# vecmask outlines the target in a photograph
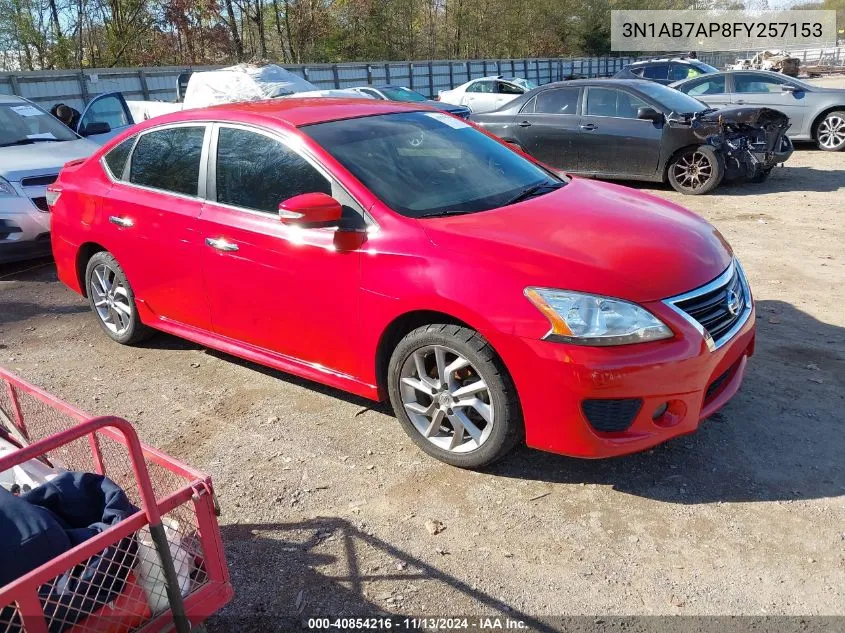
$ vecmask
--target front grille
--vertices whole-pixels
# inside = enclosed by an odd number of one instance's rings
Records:
[[[633,398],[631,399],[590,399],[582,401],[582,411],[592,427],[601,432],[622,432],[630,427],[640,410],[643,404],[641,399]]]
[[[21,184],[23,187],[46,186],[54,183],[58,179],[58,174],[51,174],[53,175],[48,175],[25,178],[21,179]]]
[[[35,197],[31,199],[32,201],[38,209],[44,212],[48,212],[50,211],[49,207],[47,203],[46,197]]]
[[[711,336],[715,349],[727,341],[736,325],[745,319],[750,308],[747,289],[740,268],[734,262],[727,271],[716,280],[698,290],[668,301],[668,303],[681,311],[701,326]]]

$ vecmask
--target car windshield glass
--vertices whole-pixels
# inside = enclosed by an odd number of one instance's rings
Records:
[[[664,107],[672,112],[679,113],[693,113],[702,112],[710,107],[697,100],[677,90],[658,83],[650,82],[637,85],[637,89],[656,100]]]
[[[31,103],[22,102],[18,103],[0,103],[0,147],[5,146],[30,144],[42,142],[74,140],[78,138],[69,128],[52,116]]]
[[[403,87],[382,87],[378,89],[391,101],[414,102],[418,102],[427,101],[426,97],[419,93]]]
[[[719,72],[717,68],[703,62],[696,62],[691,65],[695,66],[702,74],[714,73]]]
[[[537,87],[537,84],[529,80],[522,78],[514,78],[509,80],[510,81],[521,86],[527,90],[532,90]]]
[[[451,213],[471,213],[484,211],[509,204],[527,190],[550,182],[549,188],[538,187],[536,196],[551,190],[563,181],[469,125],[443,113],[427,112],[409,112],[335,121],[304,126],[302,130],[319,144],[386,204],[400,214],[415,218]]]

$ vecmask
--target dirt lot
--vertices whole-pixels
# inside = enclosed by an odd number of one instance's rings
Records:
[[[758,346],[741,393],[697,433],[640,455],[607,461],[579,461],[523,449],[485,473],[464,472],[435,462],[417,451],[385,408],[160,334],[140,348],[119,347],[101,334],[84,301],[57,283],[50,263],[0,268],[0,363],[91,412],[119,414],[135,422],[144,440],[212,473],[223,509],[222,530],[237,597],[210,625],[211,630],[247,629],[241,616],[275,616],[259,626],[284,630],[308,615],[398,613],[449,615],[509,612],[529,619],[562,614],[845,614],[845,171],[845,156],[802,148],[764,184],[725,187],[709,197],[684,197],[665,188],[648,189],[688,206],[715,224],[734,246],[749,275],[758,307]],[[441,520],[447,529],[432,537],[425,528],[426,519]]]

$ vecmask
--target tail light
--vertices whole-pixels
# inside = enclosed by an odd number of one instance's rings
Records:
[[[45,196],[48,207],[53,207],[59,199],[61,194],[61,190],[57,188],[47,188]]]

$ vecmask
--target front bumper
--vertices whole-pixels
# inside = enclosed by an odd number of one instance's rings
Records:
[[[50,214],[40,211],[29,197],[0,197],[0,263],[5,263],[50,254]]]
[[[678,336],[664,341],[607,348],[578,346],[512,336],[496,344],[515,382],[523,411],[527,444],[534,448],[577,457],[594,458],[612,457],[644,450],[678,436],[695,432],[701,421],[725,405],[738,390],[743,379],[747,360],[754,352],[756,315],[753,307],[746,320],[732,338],[717,349],[710,351],[701,333],[662,302],[645,305],[672,328]],[[592,399],[641,399],[642,405],[629,427],[621,432],[599,432],[591,425],[584,412],[583,402]],[[664,404],[668,405],[664,414],[654,419],[654,415]]]

